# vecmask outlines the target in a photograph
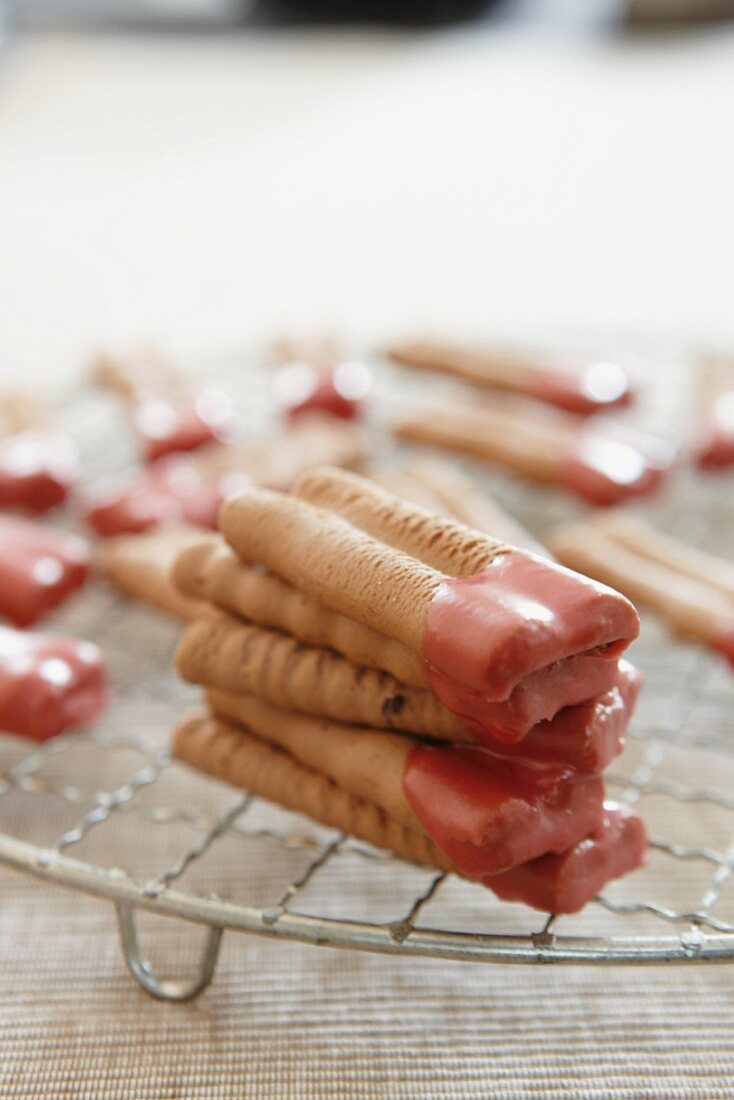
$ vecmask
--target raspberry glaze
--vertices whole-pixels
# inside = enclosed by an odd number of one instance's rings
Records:
[[[91,562],[91,548],[84,538],[36,523],[9,517],[0,517],[0,614],[18,626],[27,627],[59,605],[75,590],[82,586],[88,578]]]
[[[53,635],[23,632],[0,626],[0,730],[43,741],[75,726],[89,722],[101,712],[107,701],[106,677],[103,659],[99,649],[89,641]]]
[[[610,689],[616,678],[616,659],[639,632],[639,616],[630,602],[609,588],[528,551],[514,550],[501,554],[483,571],[473,576],[447,579],[439,585],[428,607],[423,640],[423,657],[429,686],[451,711],[499,740],[516,742],[526,735],[530,727],[518,718],[500,729],[491,705],[511,700],[514,691],[534,675],[542,674],[545,718],[553,717],[563,707],[581,702]]]

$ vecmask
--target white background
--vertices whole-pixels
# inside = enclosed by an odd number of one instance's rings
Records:
[[[426,35],[242,35],[225,38],[30,38],[9,46],[0,71],[0,374],[45,379],[80,369],[91,345],[156,337],[185,358],[288,328],[327,325],[376,338],[413,328],[520,337],[560,331],[734,345],[734,34],[728,31],[658,40],[542,39],[513,29],[465,29]]]

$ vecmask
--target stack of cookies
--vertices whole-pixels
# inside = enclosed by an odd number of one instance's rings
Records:
[[[637,613],[623,596],[538,555],[509,545],[402,499],[368,480],[329,467],[304,473],[289,494],[251,488],[227,501],[220,518],[220,533],[183,546],[172,571],[179,592],[207,612],[186,626],[176,658],[181,676],[206,688],[207,711],[184,717],[174,735],[175,754],[196,768],[411,860],[480,881],[500,896],[556,912],[578,911],[609,880],[639,865],[644,857],[645,829],[635,812],[605,800],[601,772],[620,750],[641,679],[621,655],[640,629]]]

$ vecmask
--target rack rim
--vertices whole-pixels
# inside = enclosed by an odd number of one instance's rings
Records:
[[[215,929],[240,932],[334,948],[358,949],[381,954],[422,956],[473,962],[567,964],[660,964],[734,961],[734,935],[709,935],[694,926],[676,936],[566,936],[547,931],[534,934],[481,934],[409,926],[406,930],[402,921],[382,924],[293,913],[283,909],[246,906],[215,896],[200,896],[167,887],[154,893],[143,883],[116,869],[106,869],[0,834],[0,862],[13,869],[94,896],[106,899],[129,909],[142,909]]]

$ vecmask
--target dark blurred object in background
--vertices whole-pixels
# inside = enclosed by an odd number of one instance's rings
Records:
[[[476,17],[493,6],[493,0],[261,0],[254,7],[252,15],[255,20],[271,23],[357,23],[372,22],[410,26],[441,25]]]
[[[407,26],[441,26],[494,15],[499,22],[560,30],[592,30],[623,25],[652,27],[699,22],[734,17],[734,0],[14,0],[0,0],[0,32],[3,12],[10,13],[10,24],[27,29],[47,29],[91,27],[101,28],[202,30],[219,28],[333,24],[370,24]]]
[[[176,26],[193,29],[219,25],[267,26],[370,23],[412,26],[440,26],[476,17],[498,4],[501,0],[102,0],[24,0],[12,8],[16,23],[25,27],[75,26],[86,25],[151,27]]]
[[[689,23],[727,19],[734,16],[734,0],[629,0],[627,19],[632,25],[647,25],[651,27],[663,24]]]

